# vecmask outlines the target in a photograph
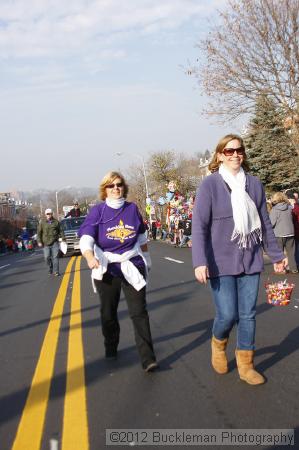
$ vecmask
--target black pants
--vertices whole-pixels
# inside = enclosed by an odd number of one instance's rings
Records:
[[[290,270],[293,271],[297,270],[297,265],[295,259],[295,240],[294,236],[291,236],[287,237],[277,237],[277,240],[278,244],[282,251],[284,251],[285,249],[288,258],[288,262]]]
[[[107,273],[105,273],[102,281],[94,280],[100,297],[101,308],[100,309],[101,313],[102,331],[104,338],[104,345],[107,350],[112,350],[117,348],[119,341],[120,328],[117,315],[117,311],[120,298],[121,289],[123,289],[129,312],[130,317],[133,323],[135,336],[135,340],[143,368],[147,367],[148,364],[156,360],[153,348],[148,313],[146,307],[146,292],[145,287],[138,291],[125,280],[117,277],[114,277]]]

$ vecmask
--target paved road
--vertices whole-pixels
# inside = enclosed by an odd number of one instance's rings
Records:
[[[98,300],[91,288],[89,271],[81,257],[65,258],[61,259],[62,278],[48,277],[40,251],[27,255],[14,255],[0,258],[0,321],[1,353],[0,450],[62,449],[67,450],[100,450],[105,448],[105,430],[117,428],[140,429],[174,429],[261,428],[297,429],[296,441],[299,449],[298,427],[299,367],[298,358],[299,332],[299,276],[293,275],[287,278],[298,282],[289,307],[273,307],[266,304],[263,283],[268,276],[279,279],[271,273],[271,266],[267,264],[260,290],[257,320],[257,341],[256,364],[269,381],[263,386],[253,387],[239,380],[234,361],[234,333],[229,346],[230,372],[224,376],[217,375],[210,367],[210,340],[213,310],[208,287],[194,282],[190,249],[177,249],[158,241],[150,243],[153,263],[148,290],[148,300],[152,330],[160,370],[152,374],[143,373],[136,352],[131,324],[124,299],[120,302],[119,312],[121,331],[120,353],[117,361],[105,362],[100,327]],[[173,448],[189,448],[180,444]],[[262,448],[273,448],[269,445]]]

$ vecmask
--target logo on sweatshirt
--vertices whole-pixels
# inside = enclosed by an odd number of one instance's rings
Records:
[[[106,238],[114,240],[119,240],[122,244],[125,240],[133,238],[136,234],[134,227],[128,225],[124,225],[123,221],[121,220],[120,220],[118,225],[115,226],[107,229]]]

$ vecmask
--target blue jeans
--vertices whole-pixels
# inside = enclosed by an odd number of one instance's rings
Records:
[[[230,332],[236,322],[237,326],[237,349],[246,350],[253,350],[255,341],[255,329],[256,323],[255,319],[260,275],[260,273],[249,275],[243,274],[231,276],[223,276],[210,279],[210,283],[213,295],[216,312],[213,327],[213,334],[217,339],[222,340],[229,337]]]
[[[161,235],[161,239],[164,241],[165,240],[167,236],[167,232],[164,230],[162,230]]]
[[[46,262],[49,267],[49,272],[59,273],[59,261],[58,257],[59,249],[59,244],[58,242],[54,242],[53,244],[48,246],[44,246],[44,257]]]
[[[182,242],[181,240],[180,247],[183,247],[181,246],[186,245],[191,238],[191,236],[185,235],[183,235]]]

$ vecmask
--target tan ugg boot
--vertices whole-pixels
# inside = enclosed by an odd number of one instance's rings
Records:
[[[228,372],[228,363],[225,351],[227,346],[228,340],[227,338],[223,340],[219,340],[213,336],[211,341],[212,357],[211,363],[215,371],[220,374],[224,374]]]
[[[255,370],[253,365],[253,361],[254,351],[252,350],[236,350],[235,355],[236,353],[236,358],[239,375],[241,380],[243,380],[252,385],[256,385],[263,384],[265,381],[264,377]]]

